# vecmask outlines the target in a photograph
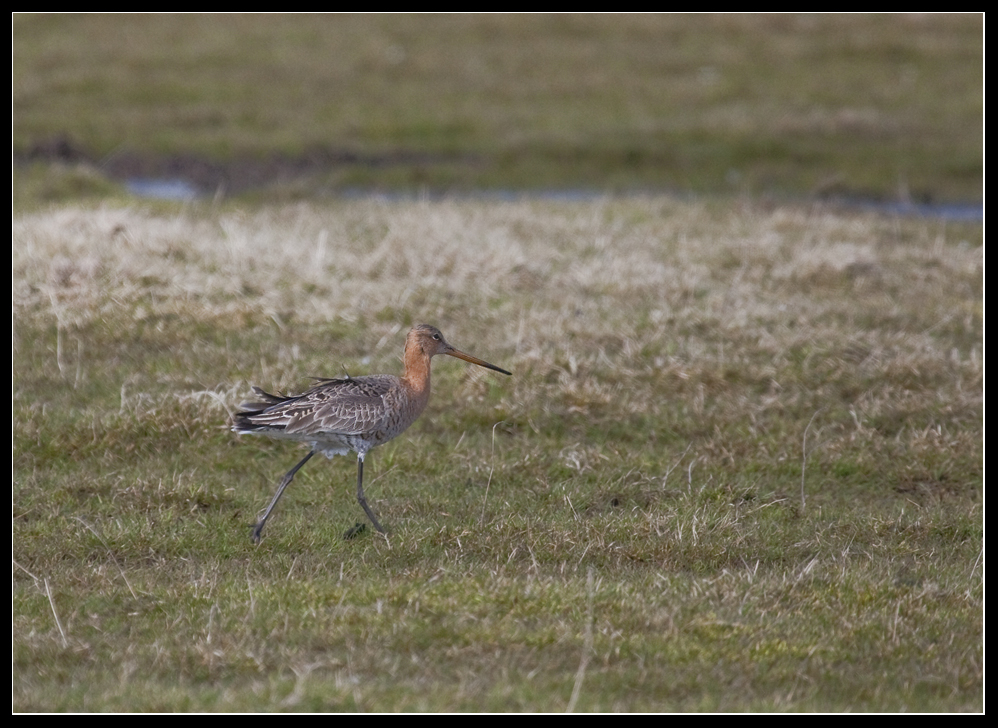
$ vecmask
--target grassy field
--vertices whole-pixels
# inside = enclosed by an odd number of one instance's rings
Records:
[[[187,176],[210,195],[267,187],[267,197],[293,198],[352,188],[457,190],[502,189],[671,190],[784,197],[869,196],[894,199],[973,201],[983,200],[983,15],[225,15],[85,15],[19,14],[12,16],[12,135],[19,200],[68,199],[80,194],[107,195],[108,178]]]
[[[983,709],[983,237],[982,226],[832,213],[820,208],[680,201],[651,197],[584,201],[350,201],[263,206],[69,205],[15,214],[12,224],[13,383],[12,702],[14,711],[743,711],[979,711]],[[438,325],[453,344],[514,372],[511,379],[449,359],[435,362],[435,398],[414,428],[368,457],[366,494],[390,534],[341,538],[364,515],[353,496],[354,459],[313,460],[300,472],[256,548],[249,530],[282,474],[305,453],[295,445],[230,434],[227,417],[253,384],[280,391],[300,391],[312,376],[399,372],[404,332],[416,321]]]
[[[983,711],[983,226],[976,224],[871,216],[791,201],[860,196],[899,200],[983,200],[983,15],[553,15],[16,15],[12,16],[12,610],[14,711]],[[419,423],[367,458],[366,495],[389,533],[342,538],[365,515],[354,498],[354,458],[313,459],[296,477],[257,547],[249,531],[282,475],[305,454],[299,445],[231,434],[228,419],[255,383],[271,391],[300,392],[313,377],[398,372],[405,331],[419,321],[439,326],[454,345],[514,372],[511,379],[449,359],[435,362],[434,397]],[[208,194],[188,204],[137,202],[121,186],[131,176],[186,177]],[[448,195],[338,196],[354,190],[502,190],[510,199]],[[516,198],[516,190],[643,191],[568,201]]]

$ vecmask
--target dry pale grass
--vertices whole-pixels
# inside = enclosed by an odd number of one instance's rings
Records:
[[[530,373],[516,379],[516,400],[576,400],[579,409],[625,397],[630,407],[656,412],[668,403],[647,387],[700,388],[702,396],[725,392],[730,407],[759,410],[795,402],[826,408],[823,389],[835,383],[852,393],[848,405],[860,433],[865,420],[911,396],[909,384],[926,377],[936,383],[939,407],[979,407],[982,355],[980,334],[983,257],[979,239],[939,222],[905,222],[792,207],[765,211],[650,198],[573,204],[548,202],[352,202],[321,207],[302,205],[244,213],[161,215],[137,209],[64,209],[14,220],[12,264],[14,316],[50,314],[64,332],[122,312],[136,320],[179,313],[236,323],[248,316],[309,327],[337,323],[364,331],[346,358],[333,348],[321,353],[333,371],[362,352],[394,361],[405,327],[416,320],[437,323],[455,340]],[[786,367],[801,371],[812,392],[798,390]],[[865,382],[883,377],[881,393],[864,391]],[[753,385],[750,393],[731,378]]]
[[[354,322],[398,307],[421,319],[453,314],[446,302],[455,297],[490,310],[470,309],[468,321],[494,317],[497,338],[528,354],[562,342],[564,334],[587,337],[615,336],[643,346],[666,338],[672,329],[719,322],[734,336],[753,335],[766,324],[804,327],[796,336],[821,338],[821,321],[848,314],[844,307],[884,298],[884,318],[917,310],[928,334],[936,327],[981,316],[972,294],[979,290],[983,263],[981,246],[947,232],[945,223],[905,224],[875,217],[845,216],[798,208],[726,210],[658,198],[579,204],[529,201],[510,203],[456,202],[354,202],[320,207],[300,205],[249,213],[161,215],[136,209],[61,210],[16,218],[12,226],[12,271],[14,312],[48,306],[67,324],[90,321],[106,308],[139,302],[158,313],[182,302],[195,303],[210,315],[236,314],[249,310],[272,316],[290,315],[307,323],[337,320]],[[944,309],[952,293],[967,300],[964,310]],[[855,293],[843,302],[833,295],[845,287]],[[909,307],[910,297],[917,297],[922,305]]]

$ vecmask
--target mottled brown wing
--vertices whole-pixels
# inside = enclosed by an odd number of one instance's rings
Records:
[[[291,433],[303,431],[358,435],[378,429],[386,418],[385,396],[395,385],[396,379],[385,374],[338,380],[325,380],[304,395],[308,403],[307,409],[301,411],[295,422],[288,424],[287,431]]]
[[[320,435],[324,433],[344,435],[358,435],[377,429],[387,417],[384,397],[396,383],[395,378],[387,375],[376,375],[355,378],[339,379],[324,379],[303,394],[292,397],[281,397],[256,390],[266,406],[258,410],[238,413],[236,421],[237,428],[244,431],[261,430],[281,430],[290,435]]]

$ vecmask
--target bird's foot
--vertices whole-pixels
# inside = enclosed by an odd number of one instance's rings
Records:
[[[366,524],[358,522],[344,533],[342,537],[346,540],[351,540],[363,534],[366,530]]]

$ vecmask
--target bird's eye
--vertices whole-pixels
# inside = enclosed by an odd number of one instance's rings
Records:
[[[434,340],[438,340],[438,342],[441,338],[440,334],[433,334],[432,337]]]

